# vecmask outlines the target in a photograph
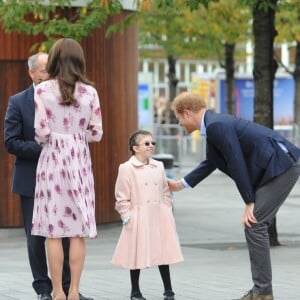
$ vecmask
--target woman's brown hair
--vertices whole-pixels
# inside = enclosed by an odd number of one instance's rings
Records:
[[[86,74],[86,66],[84,54],[82,48],[78,42],[72,39],[68,38],[62,38],[55,42],[49,52],[49,56],[47,66],[47,70],[50,79],[57,79],[62,97],[61,104],[66,105],[72,105],[75,100],[74,98],[74,94],[76,82],[82,82],[86,84],[92,85],[92,82],[87,79]]]

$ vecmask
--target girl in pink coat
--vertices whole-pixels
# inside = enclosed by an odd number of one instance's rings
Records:
[[[131,300],[145,300],[139,288],[139,281],[140,269],[147,268],[153,266],[158,266],[164,286],[164,300],[174,300],[174,293],[172,290],[169,268],[169,264],[176,263],[183,260],[172,210],[172,198],[168,186],[164,168],[162,163],[151,158],[154,151],[155,143],[150,132],[141,130],[134,133],[129,140],[129,147],[132,154],[131,158],[126,162],[120,165],[115,187],[116,209],[119,213],[123,222],[123,228],[112,259],[112,263],[119,266],[130,270],[131,286]]]

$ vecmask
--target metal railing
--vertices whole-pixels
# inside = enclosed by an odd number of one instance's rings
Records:
[[[186,134],[183,128],[176,124],[154,124],[154,136],[157,142],[156,153],[160,153],[171,154],[174,156],[174,166],[183,167],[196,165],[196,163],[202,161],[205,157],[205,140],[201,137],[199,132],[195,132],[190,135]]]
[[[181,167],[191,167],[195,166],[203,160],[205,159],[206,153],[206,143],[205,138],[202,138],[199,131],[196,131],[189,135],[186,134],[183,128],[176,124],[154,124],[154,130],[153,134],[157,142],[156,153],[161,154],[172,154],[174,157],[174,166]],[[300,125],[294,125],[292,129],[288,130],[284,128],[274,129],[277,131],[284,137],[289,140],[294,144],[300,148]]]

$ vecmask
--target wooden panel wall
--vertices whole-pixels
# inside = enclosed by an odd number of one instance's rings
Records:
[[[0,141],[1,139],[0,148],[0,192],[0,226],[16,226],[21,224],[20,203],[17,196],[11,193],[11,186],[13,163],[14,158],[12,155],[8,155],[4,147],[3,127],[8,97],[8,96],[13,94],[17,91],[21,90],[20,87],[25,87],[30,85],[31,81],[30,77],[27,74],[27,60],[13,61],[10,60],[6,61],[0,60],[0,93],[1,97],[0,108]]]
[[[119,164],[127,159],[129,154],[127,143],[129,135],[137,128],[137,83],[138,63],[137,40],[137,27],[128,28],[123,34],[115,34],[111,39],[105,39],[105,35],[106,27],[98,30],[101,32],[92,38],[84,39],[82,43],[87,59],[88,75],[94,81],[99,92],[102,109],[104,113],[104,123],[103,121],[104,132],[103,139],[100,146],[96,145],[92,145],[92,155],[94,163],[95,184],[97,200],[96,211],[97,220],[102,223],[120,219],[114,208],[114,186]],[[121,21],[121,16],[110,19],[110,23]]]
[[[91,145],[95,181],[96,199],[96,215],[97,223],[106,223],[120,219],[114,209],[114,186],[119,164],[127,159],[129,155],[127,143],[130,133],[137,129],[137,76],[138,68],[137,37],[137,29],[135,25],[129,28],[123,33],[115,34],[109,39],[105,39],[105,32],[108,25],[123,19],[129,12],[123,11],[121,15],[111,18],[105,26],[94,31],[92,35],[81,42],[86,56],[88,77],[94,82],[100,97],[103,115],[103,125],[104,133],[102,141]],[[31,54],[29,50],[34,43],[42,38],[40,37],[25,36],[18,34],[6,34],[0,30],[0,93],[1,97],[0,106],[0,137],[1,141],[0,148],[1,159],[0,164],[0,227],[17,227],[22,226],[22,221],[18,197],[11,193],[11,185],[13,162],[13,156],[7,154],[3,144],[3,126],[5,113],[9,96],[28,87],[32,83],[27,73],[27,57]]]

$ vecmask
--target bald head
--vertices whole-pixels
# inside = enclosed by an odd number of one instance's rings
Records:
[[[46,67],[48,59],[48,54],[44,53],[37,53],[37,54],[30,56],[28,60],[28,71],[29,75],[34,83],[36,85],[41,82],[47,79],[48,79],[48,74],[46,70]]]

